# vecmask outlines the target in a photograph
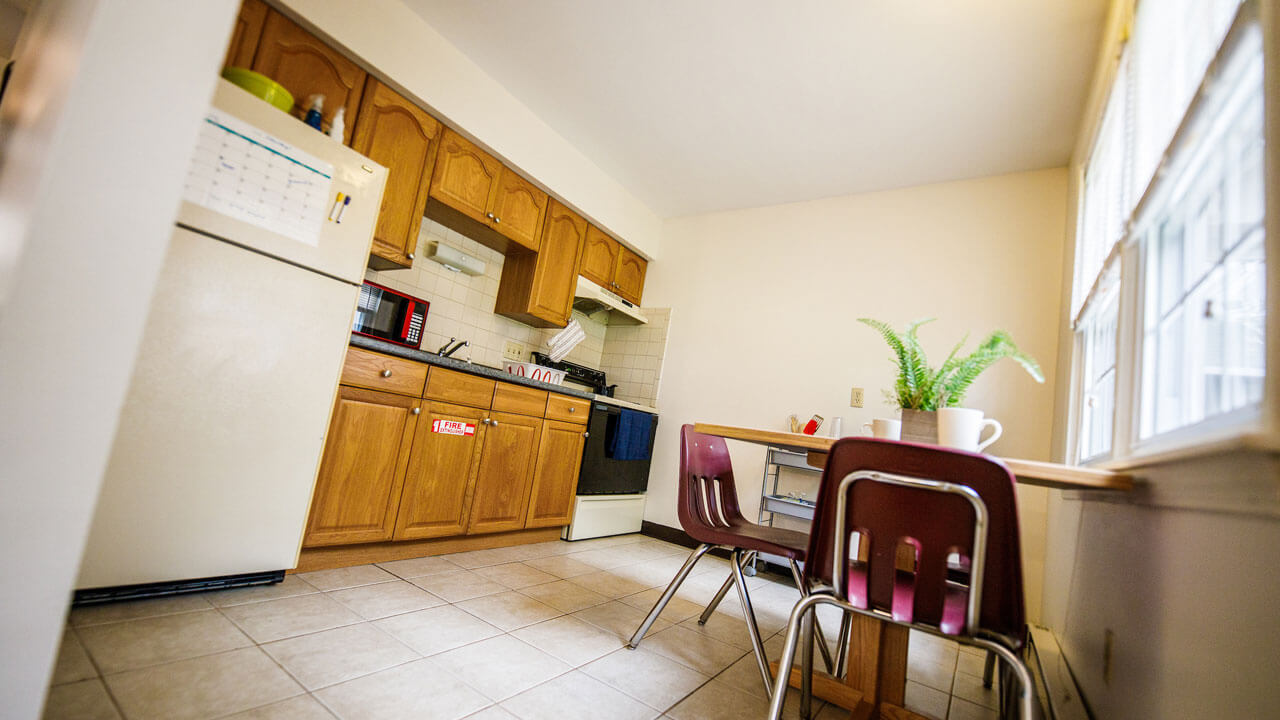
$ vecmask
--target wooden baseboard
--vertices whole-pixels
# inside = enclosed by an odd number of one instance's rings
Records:
[[[289,573],[305,572],[437,555],[550,541],[560,539],[561,527],[552,527],[503,533],[412,541],[372,543],[352,545],[305,548],[301,551],[297,567]]]

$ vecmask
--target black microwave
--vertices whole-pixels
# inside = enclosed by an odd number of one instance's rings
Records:
[[[354,333],[383,340],[416,349],[420,347],[426,318],[430,303],[374,283],[365,281],[361,288],[352,329]]]

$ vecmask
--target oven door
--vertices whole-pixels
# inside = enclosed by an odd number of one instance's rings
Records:
[[[621,412],[617,406],[595,401],[589,417],[588,430],[577,491],[577,495],[628,494],[646,492],[651,460],[617,460],[609,457],[608,444]],[[659,418],[655,416],[652,423],[649,441],[650,457]]]

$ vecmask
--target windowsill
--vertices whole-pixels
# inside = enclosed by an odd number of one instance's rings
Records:
[[[1126,458],[1101,460],[1083,466],[1105,470],[1131,472],[1136,470],[1231,453],[1244,452],[1254,452],[1268,454],[1280,454],[1280,436],[1263,432],[1238,432],[1218,437],[1204,437],[1192,442],[1147,448]]]

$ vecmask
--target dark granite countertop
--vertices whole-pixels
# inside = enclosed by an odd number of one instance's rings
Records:
[[[351,334],[350,345],[361,348],[428,364],[497,380],[590,400],[595,396],[587,391],[517,376],[499,369],[442,356],[436,353],[413,349],[369,337]]]

